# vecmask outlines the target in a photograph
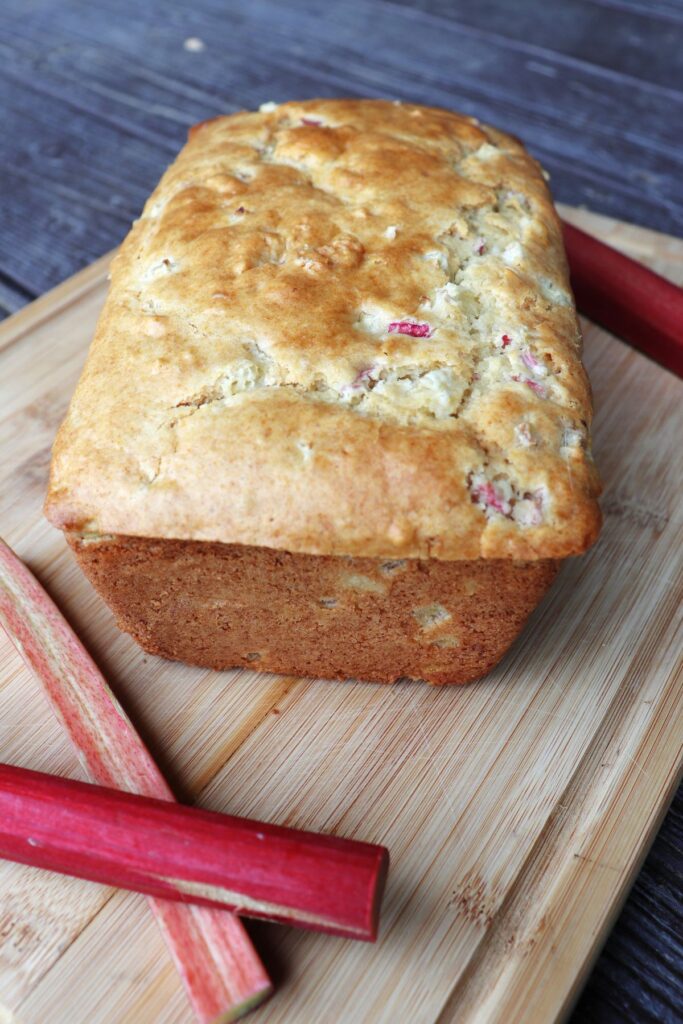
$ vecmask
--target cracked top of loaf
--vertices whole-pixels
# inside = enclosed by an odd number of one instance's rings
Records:
[[[112,264],[112,284],[82,376],[55,444],[46,513],[54,524],[74,532],[225,541],[320,554],[426,557],[445,559],[562,557],[585,550],[599,532],[598,481],[589,455],[590,389],[581,361],[581,342],[558,222],[540,167],[514,138],[453,112],[389,101],[337,99],[275,104],[199,124],[155,190]]]

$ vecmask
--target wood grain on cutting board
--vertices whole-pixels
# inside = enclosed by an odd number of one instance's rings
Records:
[[[105,264],[100,262],[15,316],[0,329],[0,533],[24,557],[69,616],[181,795],[210,808],[386,843],[393,854],[380,939],[376,947],[260,924],[253,934],[279,986],[275,998],[252,1018],[257,1022],[502,1022],[554,1020],[568,1008],[665,811],[680,771],[682,681],[675,628],[680,609],[682,385],[679,380],[592,325],[585,325],[587,362],[596,397],[595,452],[605,483],[603,536],[588,556],[567,562],[558,582],[504,662],[484,681],[469,687],[433,689],[415,684],[380,686],[274,677],[246,671],[215,673],[146,657],[114,626],[111,615],[78,572],[60,536],[40,516],[51,441],[79,371],[105,289]],[[0,864],[0,1020],[65,1024],[189,1022],[189,1008],[143,898],[9,864]],[[0,760],[79,777],[76,758],[10,643],[0,637]],[[683,279],[683,242],[597,217],[564,211],[570,218],[678,280]]]

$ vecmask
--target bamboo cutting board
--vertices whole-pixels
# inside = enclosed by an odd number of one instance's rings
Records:
[[[413,684],[382,686],[266,676],[245,670],[217,673],[146,657],[115,627],[108,611],[79,574],[59,534],[40,517],[51,441],[80,369],[105,289],[105,262],[101,260],[0,327],[0,533],[25,558],[70,618],[181,795],[210,808],[387,844],[393,856],[379,942],[374,946],[260,924],[253,935],[278,986],[274,999],[252,1017],[254,1022],[468,1024],[552,1021],[566,1012],[612,922],[672,796],[681,763],[680,589],[683,389],[679,380],[590,324],[586,326],[586,357],[596,396],[595,453],[606,484],[602,539],[586,557],[571,561],[513,649],[487,680],[469,687],[435,689]],[[0,862],[0,1021],[25,1024],[180,1024],[192,1019],[176,975],[142,897]],[[0,636],[0,760],[79,777],[76,758],[11,644]],[[683,242],[579,212],[564,211],[571,219],[679,281],[683,279]]]

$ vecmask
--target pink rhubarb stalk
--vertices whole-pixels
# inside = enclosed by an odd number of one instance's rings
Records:
[[[0,765],[0,857],[164,898],[237,911],[252,916],[369,941],[376,939],[378,912],[388,859],[385,849],[375,845],[273,825],[128,793],[6,765]]]
[[[579,310],[673,372],[683,377],[683,289],[569,223],[563,223],[564,238],[571,274],[571,282]]]
[[[55,714],[75,746],[82,765],[89,777],[102,785],[173,802],[174,796],[127,716],[87,652],[50,598],[11,549],[0,540],[0,622],[40,681]],[[263,1001],[273,990],[269,979],[238,917],[203,907],[192,907],[152,897],[149,902],[200,1023],[233,1021]]]

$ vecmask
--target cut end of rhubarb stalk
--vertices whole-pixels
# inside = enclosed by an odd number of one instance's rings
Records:
[[[378,848],[377,865],[377,869],[375,877],[375,886],[371,908],[370,933],[367,940],[373,942],[377,941],[378,934],[380,911],[388,874],[390,859],[388,848]]]
[[[235,1021],[247,1015],[256,1008],[270,996],[272,992],[272,987],[265,994],[259,993],[246,1001],[236,1006],[225,1015],[217,1019],[218,1024],[221,1024]]]

